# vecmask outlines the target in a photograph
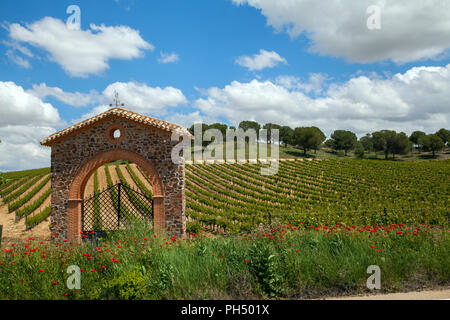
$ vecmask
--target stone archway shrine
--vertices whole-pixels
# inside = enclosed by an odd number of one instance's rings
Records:
[[[57,132],[42,140],[40,144],[51,147],[52,196],[51,205],[51,219],[50,228],[53,234],[58,234],[59,238],[75,241],[79,241],[81,230],[81,209],[85,187],[90,176],[101,166],[109,162],[117,160],[124,160],[132,162],[139,166],[148,176],[153,188],[154,222],[155,231],[164,231],[171,235],[184,236],[185,232],[185,180],[184,161],[176,165],[171,158],[171,151],[179,141],[172,141],[171,137],[173,132],[186,136],[192,137],[186,129],[178,125],[130,111],[116,107]]]

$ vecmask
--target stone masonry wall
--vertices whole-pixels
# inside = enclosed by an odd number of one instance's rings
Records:
[[[52,202],[51,227],[52,233],[57,234],[65,240],[68,236],[68,207],[69,189],[79,169],[93,157],[101,152],[111,150],[127,150],[146,158],[160,176],[164,191],[164,206],[165,228],[170,235],[183,236],[185,231],[185,179],[184,164],[174,164],[171,159],[171,151],[177,142],[171,142],[171,134],[167,132],[119,118],[114,118],[69,136],[60,141],[55,142],[52,146],[51,159],[52,181]],[[106,130],[113,124],[123,126],[123,136],[118,143],[111,143],[106,136]],[[127,160],[132,161],[132,159],[116,159],[120,160]]]

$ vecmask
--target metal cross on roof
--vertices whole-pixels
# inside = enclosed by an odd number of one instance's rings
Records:
[[[113,100],[115,104],[115,107],[124,106],[123,102],[122,104],[121,102],[120,104],[119,95],[117,91],[114,91],[114,96],[115,98]],[[113,105],[114,104],[110,104],[111,108]]]

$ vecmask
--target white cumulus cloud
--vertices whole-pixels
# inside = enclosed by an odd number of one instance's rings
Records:
[[[164,115],[167,111],[167,107],[175,107],[187,103],[187,100],[181,90],[170,86],[162,88],[160,87],[150,87],[144,83],[134,82],[115,82],[107,87],[103,92],[103,96],[110,101],[113,101],[115,92],[119,94],[120,101],[125,104],[125,107],[130,110],[142,113],[157,115]]]
[[[2,141],[0,144],[0,170],[17,170],[48,166],[50,163],[50,149],[39,145],[39,141],[49,135],[56,131],[55,127],[65,126],[64,122],[60,117],[57,109],[50,104],[44,102],[34,95],[25,91],[22,87],[17,85],[13,82],[0,82],[0,138]]]
[[[4,82],[0,81],[0,126],[11,125],[21,125],[38,124],[44,126],[57,126],[63,124],[57,109],[50,104],[44,102],[37,97],[25,91],[22,87],[17,85],[13,82]]]
[[[180,125],[186,128],[188,128],[192,125],[196,123],[203,123],[210,124],[214,123],[219,122],[214,116],[210,116],[202,114],[198,111],[196,111],[189,113],[185,114],[177,113],[168,115],[165,120],[172,123]]]
[[[158,58],[158,62],[161,63],[165,64],[168,63],[175,63],[179,62],[179,55],[175,53],[165,53],[161,51],[160,54],[160,58]]]
[[[337,129],[348,129],[360,134],[377,130],[386,129],[409,132],[416,130],[433,132],[442,127],[448,127],[450,118],[450,97],[448,93],[450,89],[450,65],[443,67],[415,67],[402,74],[397,74],[388,78],[359,76],[342,83],[331,84],[317,97],[312,97],[307,94],[308,90],[316,86],[314,76],[309,79],[314,83],[302,83],[298,86],[296,77],[290,79],[285,77],[276,81],[261,81],[255,79],[246,83],[235,81],[223,88],[212,87],[206,90],[205,97],[196,100],[194,106],[207,115],[217,117],[223,116],[236,124],[243,120],[253,120],[263,123],[272,122],[294,126],[316,125],[321,128],[328,134]]]
[[[32,90],[29,90],[30,93],[34,94],[41,99],[44,99],[49,96],[53,97],[66,104],[77,107],[81,107],[86,106],[90,104],[95,103],[100,99],[100,95],[96,90],[92,90],[88,93],[84,93],[76,92],[72,93],[63,91],[61,88],[55,87],[49,87],[44,83],[38,84],[40,85],[34,84],[32,86]]]
[[[286,64],[287,63],[286,59],[282,58],[279,54],[274,51],[271,52],[261,49],[258,54],[254,54],[253,56],[241,56],[237,58],[235,62],[240,65],[252,71],[257,71],[261,70],[265,68],[274,68],[277,64],[282,63]]]
[[[127,60],[142,57],[145,50],[153,50],[154,46],[146,41],[140,36],[139,31],[133,29],[127,26],[108,26],[91,24],[89,30],[79,30],[72,28],[68,28],[65,23],[58,19],[50,17],[46,17],[38,21],[24,26],[14,23],[8,25],[9,37],[16,42],[22,42],[46,50],[49,54],[49,59],[57,63],[70,75],[76,77],[86,77],[91,74],[98,74],[109,68],[108,63],[110,59],[122,59]]]
[[[231,0],[237,5],[249,5],[259,10],[267,19],[267,24],[271,26],[278,32],[287,32],[293,39],[303,34],[311,40],[311,51],[319,54],[342,57],[352,62],[368,63],[387,60],[391,60],[397,63],[411,62],[423,59],[434,59],[447,54],[450,47],[450,2],[439,0],[413,1],[409,0],[356,0],[334,1],[300,0],[285,0],[281,1],[265,0]],[[380,10],[380,30],[369,30],[366,23],[370,16],[367,12],[368,6],[376,5]]]

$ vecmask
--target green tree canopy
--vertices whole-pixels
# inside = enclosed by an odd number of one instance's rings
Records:
[[[442,128],[436,132],[436,135],[440,137],[444,142],[444,143],[448,145],[450,141],[450,131],[444,128]]]
[[[258,140],[259,138],[259,131],[261,128],[260,124],[254,121],[242,121],[241,123],[240,121],[238,128],[243,129],[245,133],[248,129],[252,129],[256,131],[256,136]],[[248,137],[246,137],[246,142],[248,142]]]
[[[408,137],[404,132],[401,132],[396,135],[394,143],[392,149],[392,153],[394,157],[395,155],[396,154],[407,154],[411,150],[411,146],[412,144]]]
[[[436,134],[429,134],[424,137],[423,140],[424,147],[428,150],[432,151],[433,157],[435,156],[435,152],[438,151],[442,150],[445,146],[445,144],[443,140]]]
[[[324,143],[325,146],[331,149],[333,148],[333,140],[331,139],[327,139]]]
[[[238,128],[242,129],[245,131],[249,129],[253,129],[258,133],[261,128],[260,124],[254,121],[243,121],[239,123]]]
[[[347,152],[354,149],[357,141],[357,137],[356,136],[353,132],[344,130],[335,130],[331,136],[332,144],[332,148],[335,150],[344,150],[345,154],[347,156]]]
[[[225,141],[226,137],[226,132],[228,128],[229,127],[225,124],[219,123],[216,123],[209,125],[208,129],[217,129],[221,132],[223,137],[223,141]]]
[[[274,141],[273,142],[272,130],[277,129],[275,130],[280,130],[281,126],[277,124],[270,123],[266,123],[262,128],[267,130],[267,135],[268,143],[273,143]]]
[[[419,150],[422,150],[423,146],[423,139],[426,135],[426,133],[421,131],[415,131],[410,135],[409,140],[415,145],[416,145]]]
[[[292,137],[292,143],[299,147],[303,150],[306,156],[307,151],[311,149],[317,149],[320,144],[325,140],[325,136],[318,128],[314,127],[298,127],[294,129]]]
[[[316,153],[319,148],[325,140],[326,138],[325,134],[317,127],[314,126],[310,128],[315,132],[315,135],[312,142],[313,144],[312,149],[314,149]]]
[[[210,141],[205,141],[203,138],[204,135],[206,131],[207,130],[209,129],[209,125],[204,123],[198,123],[191,125],[191,127],[187,129],[191,134],[195,136],[195,126],[201,126],[201,137],[196,136],[195,139],[202,139],[202,146],[205,147],[212,142]],[[194,140],[192,140],[192,144],[194,144]]]
[[[405,133],[396,133],[396,131],[390,130],[381,130],[372,134],[373,143],[375,151],[383,151],[385,155],[385,159],[388,159],[388,155],[391,154],[395,157],[395,154],[404,154],[408,153],[411,147],[411,142]]]
[[[370,134],[366,134],[366,135],[360,138],[359,142],[360,142],[362,147],[364,151],[371,152],[374,150],[373,142],[372,138]]]
[[[293,134],[294,130],[291,127],[287,126],[281,126],[280,129],[279,135],[280,141],[281,142],[285,144],[285,147],[287,147],[287,144],[293,144],[292,141]]]

